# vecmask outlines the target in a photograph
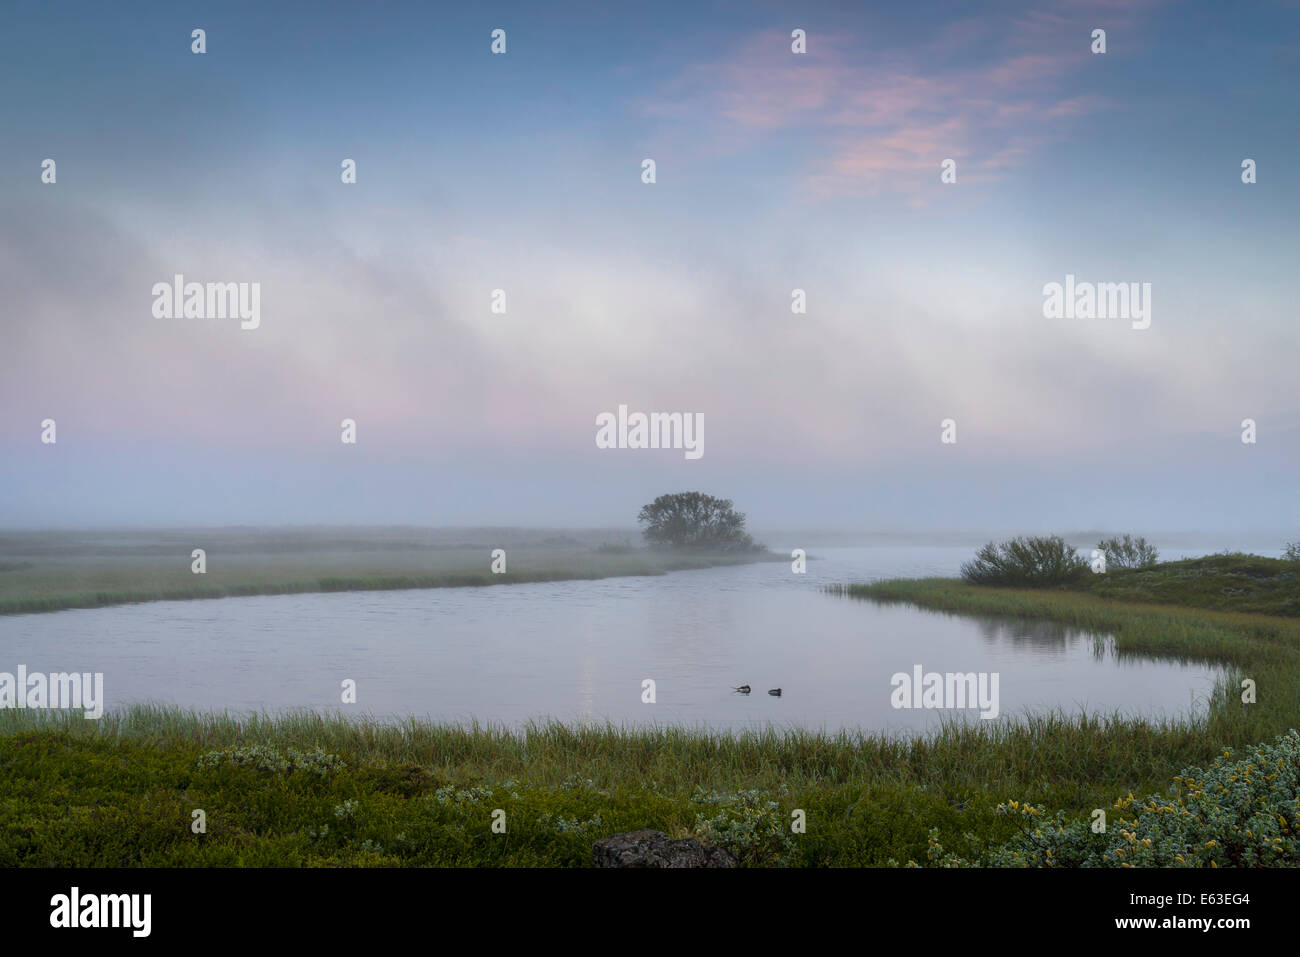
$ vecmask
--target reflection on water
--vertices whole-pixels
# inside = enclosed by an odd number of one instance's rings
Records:
[[[820,592],[824,584],[901,576],[952,575],[969,555],[969,548],[811,548],[807,575],[793,575],[788,562],[677,573],[666,576],[459,589],[279,596],[150,604],[0,618],[0,670],[103,671],[108,706],[152,699],[200,709],[336,709],[342,680],[357,681],[357,709],[374,715],[516,723],[535,718],[740,727],[774,724],[830,729],[911,730],[932,727],[946,712],[892,709],[890,676],[899,671],[998,672],[1002,716],[1043,709],[1173,716],[1204,709],[1217,674],[1212,666],[1118,657],[1105,637],[1058,625],[956,616],[839,598]],[[657,702],[642,703],[642,680],[655,680]],[[740,683],[754,686],[748,698],[731,691]],[[783,687],[780,699],[763,692]]]

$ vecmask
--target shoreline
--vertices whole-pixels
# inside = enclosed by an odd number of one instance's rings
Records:
[[[737,556],[717,554],[675,555],[664,553],[603,555],[594,551],[559,560],[573,563],[498,573],[473,570],[463,565],[430,574],[324,574],[314,579],[232,582],[221,584],[140,588],[126,587],[21,595],[0,595],[0,615],[21,615],[167,601],[180,601],[295,594],[327,594],[341,592],[411,590],[597,580],[622,577],[660,576],[668,573],[785,560],[777,553]],[[243,574],[274,574],[274,570],[261,569]],[[589,567],[577,567],[585,562]]]
[[[1123,835],[1189,821],[1199,843],[1173,839],[1195,866],[1242,867],[1266,854],[1271,866],[1300,867],[1300,849],[1251,836],[1250,800],[1239,808],[1197,781],[1233,781],[1250,762],[1290,761],[1300,717],[1300,620],[1290,617],[1123,600],[1087,589],[988,588],[950,579],[911,579],[833,588],[849,599],[904,603],[949,614],[1034,618],[1110,633],[1122,654],[1217,660],[1229,670],[1204,717],[1161,720],[1045,711],[1006,725],[948,725],[921,735],[765,728],[721,732],[672,726],[641,727],[537,721],[520,726],[358,718],[314,712],[232,715],[144,705],[127,706],[93,721],[65,712],[0,709],[0,753],[12,799],[0,804],[0,828],[24,839],[0,851],[0,866],[590,866],[592,842],[615,833],[650,828],[727,847],[747,866],[797,867],[922,865],[1055,866],[1023,843],[1026,822],[1061,821],[1060,854],[1092,853],[1093,866],[1120,866],[1157,851],[1129,848]],[[184,824],[192,807],[205,807],[214,826],[202,841],[192,841]],[[487,823],[499,808],[509,816],[511,840],[494,840]],[[1088,820],[1098,807],[1113,815],[1110,834],[1089,835]],[[1237,701],[1243,675],[1259,684],[1258,704]],[[107,814],[118,824],[112,842],[101,841],[95,821]],[[796,811],[805,813],[809,830],[795,838],[788,824]],[[1300,791],[1290,779],[1269,801],[1291,801]]]

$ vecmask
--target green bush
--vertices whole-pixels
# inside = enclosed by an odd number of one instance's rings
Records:
[[[330,773],[345,769],[347,765],[336,755],[328,754],[318,747],[308,753],[289,748],[284,756],[274,746],[259,744],[220,749],[206,753],[197,761],[199,769],[214,769],[224,767],[249,767],[280,774],[290,774],[297,771],[305,771],[323,777]]]
[[[1044,807],[1012,801],[999,805],[997,811],[1017,821],[1022,832],[977,863],[944,852],[936,831],[931,832],[927,859],[936,866],[1065,867],[1300,867],[1300,733],[1293,729],[1272,744],[1250,746],[1237,755],[1229,748],[1207,769],[1192,766],[1176,776],[1167,796],[1150,796],[1138,804],[1131,793],[1116,801],[1104,831],[1094,833],[1092,818],[1080,820],[1061,812],[1050,818]]]
[[[741,790],[733,794],[706,791],[703,787],[697,787],[691,800],[693,804],[707,805],[713,809],[710,813],[697,813],[693,835],[705,843],[720,846],[733,853],[743,865],[754,866],[768,865],[787,866],[797,850],[790,826],[790,818],[784,814],[778,802],[771,799],[769,793],[759,789]]]
[[[1136,569],[1152,567],[1158,563],[1159,551],[1143,537],[1134,537],[1126,533],[1122,538],[1113,537],[1099,541],[1096,548],[1105,555],[1107,568]]]
[[[973,584],[1014,586],[1059,584],[1075,580],[1088,570],[1088,563],[1059,536],[1045,537],[1017,537],[999,544],[991,542],[979,549],[974,559],[962,566],[961,574],[965,580]]]

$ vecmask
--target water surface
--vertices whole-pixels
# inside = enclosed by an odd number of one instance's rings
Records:
[[[954,575],[972,549],[931,547],[811,548],[807,575],[793,575],[787,562],[674,573],[666,576],[466,588],[273,596],[144,604],[0,618],[0,671],[103,671],[107,707],[148,700],[205,710],[337,709],[343,679],[357,681],[358,705],[344,710],[381,716],[518,723],[531,718],[742,727],[769,723],[817,729],[916,730],[932,727],[944,712],[892,708],[890,676],[899,671],[997,672],[1003,716],[1043,709],[1173,716],[1204,709],[1217,673],[1211,666],[1118,658],[1088,633],[1055,625],[960,617],[825,595],[821,585],[901,576]],[[654,679],[657,702],[642,703],[642,681]],[[748,698],[731,692],[740,683],[755,689]],[[765,693],[780,686],[780,699]]]

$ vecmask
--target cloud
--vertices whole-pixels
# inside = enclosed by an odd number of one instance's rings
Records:
[[[806,55],[791,54],[788,35],[774,30],[750,36],[719,60],[689,65],[641,104],[645,114],[666,124],[689,124],[701,148],[724,152],[766,149],[777,143],[811,141],[811,156],[800,180],[814,194],[828,198],[875,194],[885,187],[916,199],[920,184],[937,180],[943,159],[959,159],[959,181],[991,181],[1067,135],[1072,121],[1107,108],[1106,99],[1079,87],[1090,59],[1091,15],[1101,8],[1112,14],[1106,22],[1118,26],[1132,20],[1133,10],[1064,1],[1051,9],[1031,10],[1002,22],[962,21],[950,25],[929,41],[907,49],[880,49],[861,37],[813,34]]]

